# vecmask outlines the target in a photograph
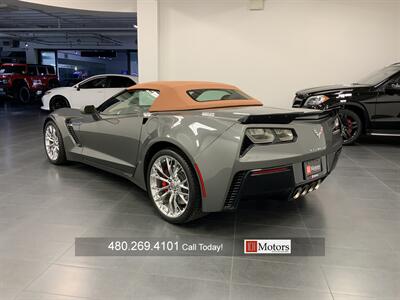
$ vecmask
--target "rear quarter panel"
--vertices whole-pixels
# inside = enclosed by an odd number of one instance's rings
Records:
[[[180,149],[190,161],[193,167],[196,162],[198,155],[222,135],[227,129],[233,125],[233,121],[224,120],[216,118],[204,116],[200,114],[187,114],[183,113],[171,114],[163,114],[159,113],[151,116],[144,125],[142,129],[141,140],[141,145],[138,158],[137,168],[135,174],[135,182],[143,188],[146,188],[145,175],[146,155],[150,149],[158,143],[165,142],[169,143]]]

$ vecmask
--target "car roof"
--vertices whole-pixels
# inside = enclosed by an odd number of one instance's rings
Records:
[[[241,90],[233,85],[221,83],[202,81],[154,81],[156,82],[141,83],[127,89],[131,91],[146,89],[159,91],[159,95],[149,109],[150,112],[179,111],[201,109],[242,106],[262,106],[263,104],[259,101],[253,98],[236,100],[217,100],[200,102],[191,98],[187,92],[191,90],[200,89],[228,89]]]
[[[13,66],[25,66],[28,64],[18,63],[3,63],[0,65]]]

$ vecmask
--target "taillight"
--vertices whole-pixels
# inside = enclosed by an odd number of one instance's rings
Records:
[[[293,142],[296,135],[293,129],[275,128],[248,128],[246,131],[246,136],[255,144],[270,144],[274,143]]]

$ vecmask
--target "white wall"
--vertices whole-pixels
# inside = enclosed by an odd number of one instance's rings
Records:
[[[264,10],[260,11],[248,11],[246,0],[185,0],[161,0],[158,7],[159,29],[159,80],[206,80],[226,82],[236,84],[265,103],[276,106],[289,106],[296,90],[303,88],[333,83],[346,83],[353,82],[367,73],[383,66],[400,60],[399,18],[400,14],[398,1],[363,1],[351,0],[343,1],[323,0],[310,1],[266,0]],[[138,16],[140,21],[140,10]]]

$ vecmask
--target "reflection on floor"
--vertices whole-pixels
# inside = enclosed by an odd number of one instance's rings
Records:
[[[125,180],[79,164],[57,167],[47,163],[43,150],[41,133],[43,114],[36,105],[29,107],[6,104],[0,100],[0,299],[7,299],[155,299],[364,299],[369,297],[383,299],[400,299],[400,139],[366,138],[357,145],[345,148],[335,173],[317,191],[296,202],[284,203],[260,200],[243,203],[237,212],[212,214],[195,222],[182,226],[174,226],[166,223],[158,217],[147,199],[146,194]],[[74,257],[74,238],[78,236],[121,237],[172,237],[185,236],[231,237],[237,239],[260,237],[326,237],[326,257],[292,257],[274,256],[245,258],[241,257],[88,257]]]

